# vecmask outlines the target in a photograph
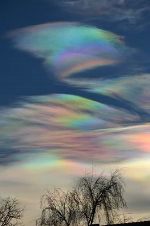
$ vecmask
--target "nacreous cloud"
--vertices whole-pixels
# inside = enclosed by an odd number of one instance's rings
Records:
[[[124,44],[120,37],[110,32],[105,31],[97,28],[85,25],[79,23],[59,22],[61,23],[52,23],[34,26],[12,32],[10,36],[13,40],[15,47],[21,50],[29,52],[36,56],[36,57],[43,58],[47,67],[54,71],[55,75],[56,75],[60,78],[65,80],[65,77],[75,73],[96,67],[121,63],[129,49]]]
[[[105,95],[109,96],[113,98],[115,97],[119,97],[124,99],[124,101],[130,101],[132,105],[135,105],[144,110],[148,113],[150,112],[150,74],[141,74],[137,75],[128,75],[121,77],[117,78],[101,79],[95,79],[89,78],[91,79],[81,79],[79,80],[75,79],[73,80],[69,79],[67,80],[70,85],[73,85],[79,87],[83,89],[83,88],[87,91]]]
[[[5,108],[1,110],[0,117],[1,131],[0,142],[1,150],[4,150],[5,154],[1,160],[1,164],[6,163],[10,163],[10,150],[12,150],[11,157],[11,161],[25,161],[30,162],[29,159],[36,161],[37,155],[42,159],[52,158],[57,160],[61,159],[80,160],[78,161],[88,162],[91,158],[96,162],[104,162],[109,163],[122,161],[128,159],[132,159],[149,155],[150,149],[150,125],[148,124],[138,125],[138,116],[127,112],[123,110],[116,109],[81,97],[70,95],[60,95],[32,97],[27,98],[23,101],[10,108]],[[58,158],[54,156],[60,156]]]

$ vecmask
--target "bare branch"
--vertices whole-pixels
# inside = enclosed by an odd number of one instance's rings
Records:
[[[41,210],[42,208],[41,218],[37,222],[36,226],[77,226],[84,225],[89,226],[93,224],[97,219],[105,218],[105,222],[109,224],[113,222],[116,216],[116,212],[121,208],[126,207],[126,203],[123,197],[124,188],[125,184],[119,170],[115,170],[109,177],[102,174],[98,175],[94,175],[93,172],[82,177],[78,180],[75,188],[70,191],[64,192],[60,189],[54,189],[52,192],[48,190],[46,194],[42,196],[41,203]]]
[[[20,204],[17,198],[11,198],[9,197],[5,198],[1,198],[0,196],[0,226],[16,226],[21,225],[20,219],[21,220],[23,216],[24,208],[20,207]]]

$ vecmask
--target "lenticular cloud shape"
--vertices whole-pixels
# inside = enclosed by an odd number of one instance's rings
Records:
[[[51,23],[29,27],[30,28],[21,29],[14,32],[10,35],[13,39],[15,47],[25,51],[27,51],[35,55],[36,57],[43,58],[47,66],[54,71],[54,73],[62,79],[65,77],[75,73],[99,66],[110,65],[118,63],[124,54],[125,48],[124,44],[120,37],[112,33],[103,30],[78,23],[61,22],[57,23]]]

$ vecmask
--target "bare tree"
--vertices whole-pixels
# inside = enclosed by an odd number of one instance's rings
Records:
[[[94,221],[94,220],[103,218],[103,221],[105,218],[106,223],[109,224],[113,223],[116,213],[120,208],[126,207],[126,203],[123,197],[124,188],[125,184],[123,180],[119,170],[117,170],[111,174],[110,177],[104,176],[102,174],[98,176],[93,174],[93,171],[91,174],[87,174],[83,177],[78,180],[77,185],[75,189],[75,198],[78,204],[79,211],[77,211],[81,214],[77,217],[83,220],[84,220],[87,226],[91,226]]]
[[[41,218],[40,218],[36,221],[36,225],[41,226],[64,226],[77,225],[76,223],[77,218],[77,214],[76,210],[77,210],[76,204],[73,197],[74,196],[73,192],[69,191],[68,192],[64,192],[60,189],[56,189],[56,187],[52,192],[48,191],[47,190],[47,194],[43,195],[41,199],[41,210],[42,208]]]
[[[17,226],[21,224],[20,220],[21,220],[23,216],[24,208],[22,208],[21,209],[20,204],[17,198],[11,198],[9,197],[5,198],[1,198],[0,196],[0,226]]]
[[[109,176],[109,177],[102,174],[97,176],[93,172],[82,177],[77,181],[75,188],[68,192],[64,192],[60,189],[54,189],[54,192],[47,191],[47,194],[42,197],[41,202],[42,213],[41,214],[41,218],[37,220],[36,225],[39,226],[74,226],[84,225],[89,226],[99,219],[105,219],[106,223],[109,224],[113,223],[114,220],[118,210],[123,207],[126,207],[126,203],[123,198],[124,186],[124,182],[118,169]]]

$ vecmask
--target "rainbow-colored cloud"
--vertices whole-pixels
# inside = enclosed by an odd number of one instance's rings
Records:
[[[149,90],[150,84],[150,74],[141,74],[137,75],[127,75],[122,77],[105,79],[104,78],[92,79],[93,78],[87,79],[82,79],[78,80],[76,79],[72,80],[68,79],[68,83],[86,90],[86,91],[99,94],[102,94],[113,98],[118,97],[124,99],[124,101],[130,101],[132,105],[135,105],[144,110],[147,112],[150,112],[150,88]]]
[[[54,71],[55,75],[56,75],[62,79],[72,74],[92,68],[106,65],[110,65],[115,64],[121,62],[123,57],[127,51],[122,38],[110,32],[83,24],[78,23],[60,22],[56,23],[52,23],[34,26],[12,32],[9,36],[13,38],[13,40],[15,47],[33,54],[37,57],[44,59],[44,62],[47,67]]]
[[[116,162],[128,159],[136,158],[140,156],[144,156],[150,152],[149,146],[150,138],[150,124],[137,125],[138,116],[126,111],[104,105],[81,97],[70,95],[54,95],[34,97],[27,98],[10,109],[6,109],[1,112],[1,116],[0,123],[2,127],[0,139],[1,148],[8,150],[11,144],[12,153],[12,158],[16,161],[24,161],[24,159],[28,160],[28,158],[34,159],[34,153],[38,153],[41,158],[46,155],[51,156],[58,155],[60,159],[79,159],[86,162],[92,157],[97,162]],[[6,152],[3,162],[8,161],[10,156]]]

